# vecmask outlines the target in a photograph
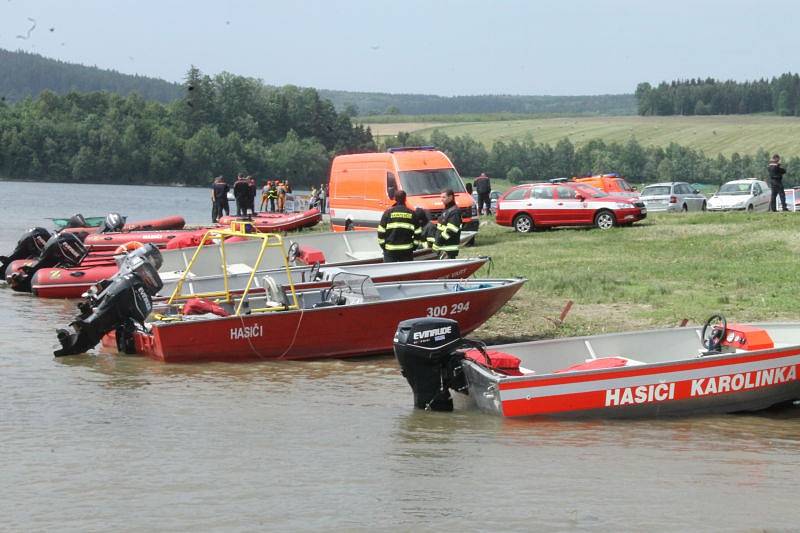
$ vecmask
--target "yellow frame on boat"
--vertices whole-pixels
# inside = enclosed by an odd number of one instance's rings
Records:
[[[265,252],[267,248],[277,247],[281,249],[283,259],[293,303],[287,306],[277,306],[262,308],[250,309],[251,312],[262,312],[292,309],[299,309],[299,304],[288,261],[283,244],[282,236],[274,233],[247,233],[248,221],[231,221],[231,228],[217,229],[211,229],[204,234],[192,257],[178,281],[174,290],[167,303],[171,305],[178,300],[185,300],[191,298],[207,298],[224,297],[226,302],[233,303],[234,299],[229,287],[229,276],[225,250],[225,237],[242,237],[250,239],[257,239],[262,241],[256,262],[253,267],[244,290],[235,309],[234,316],[240,316],[243,305],[250,291],[252,283],[259,268]],[[224,286],[224,290],[204,293],[189,294],[185,295],[181,292],[187,276],[191,273],[191,269],[204,245],[209,241],[216,238],[220,239],[220,252]]]

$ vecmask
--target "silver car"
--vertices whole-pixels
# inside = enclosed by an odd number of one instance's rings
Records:
[[[647,186],[641,192],[640,200],[644,202],[647,209],[651,212],[663,211],[670,212],[705,211],[707,207],[707,200],[705,196],[685,182],[665,182]]]

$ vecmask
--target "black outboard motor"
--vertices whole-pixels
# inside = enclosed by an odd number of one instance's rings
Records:
[[[79,213],[76,213],[68,219],[67,223],[65,228],[85,228],[89,226],[85,219],[83,215]]]
[[[125,224],[126,218],[118,213],[109,213],[106,217],[102,225],[98,229],[97,233],[110,233],[119,232],[123,230]]]
[[[133,270],[118,273],[99,294],[89,296],[86,301],[79,305],[81,313],[75,321],[71,323],[74,333],[64,329],[57,330],[57,336],[62,348],[53,352],[56,357],[83,353],[97,345],[105,334],[116,328],[117,345],[120,350],[130,354],[134,352],[133,334],[137,323],[143,326],[144,322],[152,309],[152,297],[164,286],[155,267],[147,260],[141,260]]]
[[[47,229],[40,227],[36,227],[30,229],[20,237],[14,250],[9,256],[0,256],[0,279],[6,279],[6,270],[9,264],[14,261],[20,259],[27,259],[37,257],[40,255],[47,242],[51,237],[51,233]]]
[[[33,264],[21,267],[20,272],[11,273],[7,278],[8,285],[16,291],[25,292],[31,292],[31,280],[35,272],[42,268],[48,268],[57,266],[70,267],[78,265],[89,252],[78,237],[70,233],[61,233],[51,236],[46,243],[39,257]]]
[[[464,355],[456,349],[466,343],[461,337],[458,322],[443,318],[420,318],[400,321],[394,340],[394,353],[402,372],[413,390],[415,408],[437,411],[453,411],[453,403],[449,389],[461,391],[466,390],[466,383],[460,366]]]

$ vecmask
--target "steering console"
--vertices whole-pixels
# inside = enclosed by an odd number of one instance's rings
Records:
[[[713,314],[706,322],[702,330],[701,338],[703,347],[706,349],[706,354],[716,354],[721,353],[721,344],[726,335],[727,323],[725,317],[720,314]]]

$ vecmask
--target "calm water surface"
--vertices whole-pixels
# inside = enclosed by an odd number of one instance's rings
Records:
[[[615,529],[703,530],[800,527],[796,488],[800,465],[800,413],[792,409],[760,416],[726,416],[657,421],[617,422],[563,422],[509,421],[467,410],[445,415],[412,411],[410,392],[390,357],[343,361],[176,365],[105,354],[54,359],[55,328],[66,326],[74,313],[74,302],[40,300],[0,288],[0,529],[79,531],[119,530],[158,531],[279,529],[286,530],[409,530],[427,527],[452,530]],[[88,216],[117,210],[135,220],[176,213],[195,223],[208,222],[208,190],[197,189],[120,186],[46,185],[0,182],[0,252],[9,252],[24,229],[79,211]]]

